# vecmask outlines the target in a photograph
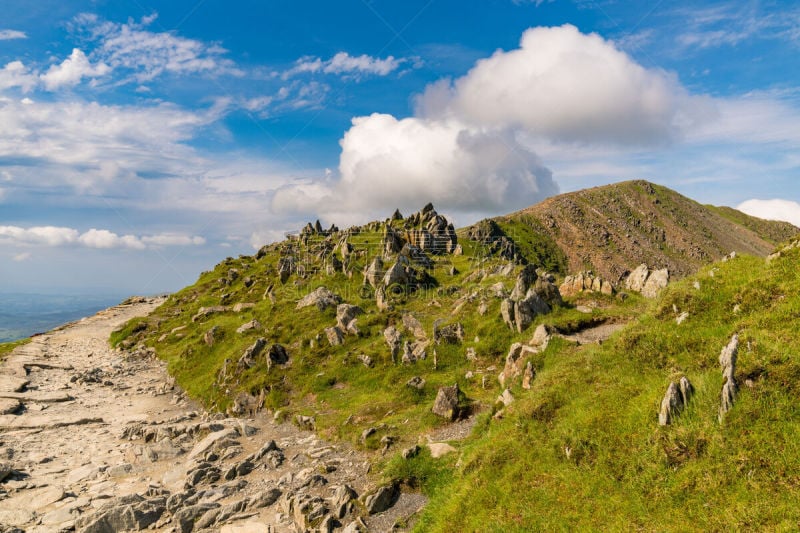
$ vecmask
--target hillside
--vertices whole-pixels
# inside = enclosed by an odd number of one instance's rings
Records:
[[[210,408],[238,415],[262,408],[326,438],[346,441],[373,457],[373,472],[395,493],[421,492],[433,498],[417,525],[419,531],[520,531],[563,528],[566,523],[581,529],[665,529],[740,527],[779,527],[783,516],[800,517],[788,504],[799,496],[800,454],[783,455],[777,447],[796,447],[799,412],[792,401],[799,365],[792,322],[797,319],[800,249],[789,247],[767,265],[761,256],[776,248],[752,230],[769,227],[771,239],[794,230],[761,221],[748,229],[669,190],[639,181],[559,196],[531,209],[457,231],[430,204],[418,212],[343,230],[309,224],[296,236],[262,248],[256,255],[226,259],[192,285],[172,295],[149,318],[133,320],[112,334],[112,343],[137,355],[158,354],[184,390]],[[704,263],[699,274],[644,297],[616,283],[616,291],[598,283],[562,299],[558,285],[583,257],[598,261],[588,266],[605,276],[644,262],[688,276]],[[721,426],[716,420],[722,376],[715,359],[734,332],[741,338],[738,401]],[[682,414],[666,427],[658,426],[658,407],[667,385],[686,375],[697,393]],[[593,250],[594,232],[606,231],[602,249]],[[764,508],[760,490],[767,490],[775,508]],[[711,267],[707,264],[733,250],[741,252]],[[740,505],[752,506],[759,514],[742,516]],[[615,244],[630,232],[630,244]]]
[[[568,273],[589,269],[616,284],[633,267],[644,262],[654,268],[667,268],[671,276],[679,278],[694,272],[703,264],[719,259],[732,251],[765,257],[777,243],[793,238],[800,230],[789,223],[761,220],[732,209],[702,205],[667,188],[644,181],[629,181],[556,196],[518,212],[495,219],[513,239],[516,234],[524,234],[530,226],[540,235],[552,240],[566,254]]]

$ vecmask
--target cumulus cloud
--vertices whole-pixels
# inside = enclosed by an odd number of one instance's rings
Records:
[[[282,74],[283,79],[287,79],[293,76],[305,73],[319,73],[351,76],[357,78],[363,75],[369,75],[385,76],[396,70],[404,63],[410,60],[405,58],[396,58],[391,55],[385,58],[379,58],[363,54],[359,56],[352,56],[346,52],[339,52],[327,60],[311,56],[298,59],[294,67]]]
[[[70,56],[61,63],[57,65],[52,65],[46,73],[40,75],[40,78],[48,90],[55,90],[64,86],[73,86],[78,84],[84,77],[91,78],[101,77],[109,73],[111,69],[109,66],[102,62],[92,65],[83,51],[75,47]]]
[[[71,28],[73,32],[98,45],[92,53],[93,58],[115,69],[124,69],[131,72],[134,80],[139,83],[150,81],[164,73],[179,75],[192,74],[202,74],[215,75],[225,74],[238,75],[242,74],[233,61],[224,57],[227,51],[216,43],[210,43],[178,36],[170,32],[152,32],[146,28],[156,19],[156,15],[145,17],[139,22],[130,21],[123,24],[105,20],[93,14],[80,14],[72,21]]]
[[[46,246],[51,247],[73,245],[99,249],[125,249],[142,250],[148,247],[181,246],[199,246],[206,243],[205,238],[177,233],[167,233],[151,235],[141,237],[133,235],[120,235],[109,230],[92,228],[83,233],[70,227],[38,226],[26,228],[15,226],[0,226],[0,244],[8,244],[20,246]]]
[[[28,92],[35,87],[38,81],[35,75],[20,61],[14,61],[6,64],[0,71],[0,91],[11,88],[18,87],[24,92]]]
[[[481,126],[520,128],[545,138],[571,142],[621,144],[625,145],[669,142],[680,136],[684,130],[714,115],[715,109],[710,99],[689,95],[673,75],[663,70],[644,68],[597,34],[583,34],[571,24],[558,27],[537,27],[524,32],[517,50],[495,52],[491,57],[479,61],[465,76],[454,81],[443,80],[431,85],[417,100],[418,114],[430,118],[452,117]]]
[[[0,41],[5,40],[26,39],[27,37],[26,33],[16,30],[6,29],[2,29],[4,30],[0,30]]]
[[[418,209],[428,201],[433,201],[439,209],[463,212],[489,212],[506,211],[527,206],[558,191],[551,174],[535,154],[519,144],[511,132],[505,131],[475,129],[453,121],[433,121],[417,118],[398,119],[385,113],[352,119],[354,124],[341,141],[340,180],[335,183],[316,182],[291,185],[276,191],[273,201],[274,209],[288,211],[312,208],[336,218],[357,212],[384,213],[396,207],[406,210]]]
[[[796,226],[800,227],[800,203],[793,201],[782,199],[770,199],[766,200],[758,199],[750,199],[738,205],[737,209],[749,215],[764,219],[771,220],[786,221]]]

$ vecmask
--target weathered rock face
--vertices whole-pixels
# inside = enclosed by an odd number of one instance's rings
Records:
[[[459,410],[458,405],[460,392],[457,384],[439,388],[432,410],[433,413],[449,420],[455,420],[459,415]]]
[[[536,281],[538,277],[534,265],[526,265],[520,272],[516,280],[514,288],[510,296],[512,300],[518,301],[526,297],[529,289]]]
[[[669,273],[667,269],[655,270],[651,271],[646,264],[641,264],[631,272],[625,282],[625,288],[630,291],[637,292],[648,298],[654,298],[669,282]]]
[[[595,276],[591,271],[583,271],[573,275],[567,276],[559,288],[561,296],[574,296],[583,292],[589,292],[600,293],[610,295],[614,293],[613,285],[599,276]]]
[[[414,337],[418,339],[422,339],[427,338],[423,327],[420,321],[413,315],[409,313],[403,314],[402,321],[404,326]]]
[[[298,309],[314,305],[321,311],[322,311],[329,307],[337,306],[342,301],[341,297],[335,294],[325,287],[320,287],[302,298],[298,303],[296,307]]]
[[[721,395],[721,401],[719,411],[719,419],[722,420],[725,414],[733,407],[738,389],[735,377],[736,366],[738,350],[738,335],[734,334],[726,347],[721,352],[719,358],[719,362],[722,369],[723,381],[724,379]]]
[[[285,364],[289,361],[289,356],[287,351],[283,345],[277,344],[272,344],[267,354],[267,360],[268,368],[275,364],[280,365]]]
[[[373,260],[364,272],[364,284],[372,287],[376,289],[381,286],[385,271],[382,258],[378,256],[373,259]]]
[[[339,305],[337,308],[337,327],[344,332],[357,335],[358,331],[355,324],[358,315],[363,314],[363,310],[358,306],[344,303]]]
[[[364,501],[364,507],[370,515],[382,512],[392,507],[397,500],[399,493],[398,487],[395,484],[384,486],[379,488],[374,492],[365,496]]]
[[[115,499],[104,505],[93,515],[79,518],[75,525],[78,530],[89,533],[113,533],[126,530],[142,530],[157,522],[166,509],[166,498],[162,497],[148,500],[139,495],[125,496]]]
[[[246,369],[252,367],[255,363],[257,357],[263,350],[267,344],[266,340],[263,338],[259,338],[249,347],[248,347],[240,358],[237,365],[241,369]]]
[[[442,327],[435,327],[434,332],[434,341],[438,344],[444,343],[447,344],[460,344],[464,338],[464,329],[462,324],[459,322],[454,324],[450,324]]]
[[[501,301],[500,310],[503,321],[512,329],[521,333],[528,328],[537,315],[550,313],[551,309],[549,302],[553,305],[560,304],[562,300],[558,289],[547,277],[539,278],[535,268],[531,265],[526,265],[517,277],[514,288],[509,298],[505,298]]]

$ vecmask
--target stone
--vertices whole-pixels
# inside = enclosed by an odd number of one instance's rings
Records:
[[[400,361],[404,364],[410,364],[415,362],[416,358],[411,349],[411,344],[407,341],[403,341],[403,353]]]
[[[326,337],[328,341],[331,346],[338,346],[344,343],[344,334],[340,328],[336,326],[332,326],[334,327],[329,327],[324,330]]]
[[[207,451],[221,442],[226,439],[236,439],[239,435],[238,430],[231,428],[227,428],[212,433],[208,435],[202,440],[195,445],[188,455],[188,459],[193,459],[204,454]]]
[[[266,346],[268,342],[263,338],[258,338],[252,345],[248,347],[240,358],[237,364],[238,368],[243,369],[251,368],[255,363],[256,359]]]
[[[399,490],[397,486],[393,484],[380,487],[378,489],[364,497],[364,506],[368,514],[373,515],[387,510],[392,507],[399,497]]]
[[[425,379],[419,376],[414,376],[406,382],[406,386],[414,389],[421,390],[424,388],[426,382]]]
[[[0,415],[7,415],[14,414],[22,406],[19,400],[12,398],[0,398]]]
[[[209,502],[205,503],[198,503],[198,504],[182,508],[176,512],[173,519],[177,524],[181,533],[189,533],[193,531],[195,526],[195,522],[209,511],[220,507],[220,504],[215,502]]]
[[[295,418],[296,424],[297,422],[298,427],[311,431],[315,431],[315,418],[310,416],[301,415],[297,415]]]
[[[719,419],[721,420],[728,411],[733,407],[738,389],[737,383],[735,377],[738,349],[738,335],[734,334],[729,342],[721,352],[719,358],[719,363],[722,368],[723,380],[723,385],[721,393],[721,399],[719,411]]]
[[[216,339],[220,334],[220,327],[215,325],[209,330],[204,334],[203,339],[205,344],[210,347],[213,346]]]
[[[415,445],[405,449],[401,452],[401,456],[405,459],[410,459],[415,457],[420,453],[421,449],[419,445]]]
[[[517,302],[516,308],[515,325],[518,332],[521,333],[527,329],[537,315],[550,313],[550,309],[547,303],[534,293],[523,300]]]
[[[671,382],[668,387],[662,400],[659,413],[659,425],[664,426],[669,425],[677,414],[683,409],[683,402],[679,387],[676,383]]]
[[[259,492],[255,494],[248,499],[247,506],[248,509],[257,509],[267,507],[275,503],[280,497],[282,493],[278,488],[271,488]]]
[[[384,311],[389,309],[392,307],[388,301],[386,293],[384,288],[381,284],[375,291],[376,305],[380,311]]]
[[[145,529],[157,522],[166,509],[165,498],[146,500],[140,495],[134,494],[113,499],[105,504],[92,515],[82,516],[76,520],[75,529],[84,533],[114,533],[125,530],[140,530]]]
[[[542,351],[545,350],[548,344],[551,337],[551,334],[547,326],[543,324],[539,324],[534,331],[533,337],[531,339],[530,344],[537,347]]]
[[[641,264],[630,273],[625,282],[625,289],[636,292],[641,292],[650,273],[647,264]]]
[[[462,344],[464,337],[464,329],[462,324],[459,322],[457,323],[448,325],[440,328],[435,325],[434,328],[434,341],[438,344],[444,343],[447,344]]]
[[[415,338],[420,339],[425,339],[426,335],[423,327],[420,321],[410,313],[403,314],[402,321],[404,326]]]
[[[514,343],[510,348],[506,358],[504,367],[502,372],[499,374],[498,379],[501,385],[505,385],[507,381],[519,375],[521,370],[520,368],[521,358],[523,351],[523,345],[520,343]]]
[[[329,307],[338,306],[342,301],[341,297],[335,294],[325,287],[321,286],[305,296],[297,303],[296,309],[300,309],[311,306],[316,306],[318,310],[322,311]]]
[[[344,518],[349,512],[349,510],[352,506],[351,502],[358,498],[356,491],[348,485],[344,484],[337,487],[330,501],[331,501],[332,515],[338,519]]]
[[[369,356],[365,354],[359,354],[358,358],[362,363],[365,367],[369,368],[372,367],[373,363],[372,358]]]
[[[432,442],[427,445],[430,451],[431,457],[436,459],[457,451],[453,446],[447,443],[441,442]]]
[[[457,418],[459,414],[459,410],[458,405],[460,392],[457,384],[450,386],[440,387],[432,409],[433,413],[449,420],[453,420]]]
[[[0,462],[0,482],[1,482],[11,475],[14,471],[10,463]]]
[[[503,403],[504,407],[510,405],[515,400],[510,390],[507,387],[501,394],[496,401]]]
[[[378,289],[381,285],[385,272],[382,257],[376,257],[370,264],[364,272],[364,284],[372,287]]]
[[[514,289],[512,291],[510,298],[516,301],[523,299],[532,285],[536,282],[538,276],[537,275],[535,266],[531,264],[527,264],[520,272],[516,280]]]
[[[641,293],[644,296],[648,298],[655,298],[661,290],[669,284],[669,273],[667,269],[664,269],[656,270],[651,272],[642,288]]]
[[[253,330],[263,330],[263,325],[256,319],[254,319],[241,325],[240,327],[236,329],[236,333],[241,334]]]
[[[0,375],[0,391],[7,392],[22,392],[26,388],[29,383],[30,382],[26,379],[18,377],[6,375]]]
[[[405,267],[401,263],[400,261],[396,261],[386,272],[383,278],[383,285],[387,288],[397,287],[404,292],[410,283],[410,279]]]
[[[342,533],[366,533],[369,531],[368,528],[362,519],[359,517],[352,522],[346,525],[342,531]]]
[[[500,307],[501,316],[505,324],[509,326],[512,330],[516,330],[516,302],[508,298],[502,300]]]
[[[342,331],[347,331],[350,324],[358,315],[363,314],[363,309],[358,306],[345,303],[338,305],[336,315],[337,325]]]
[[[535,376],[535,371],[533,368],[532,364],[529,360],[523,373],[523,377],[522,388],[526,390],[531,390],[531,383]]]
[[[235,304],[232,309],[234,313],[240,313],[245,310],[254,308],[255,307],[255,303],[249,303],[241,302]]]
[[[35,515],[30,511],[22,509],[0,509],[0,527],[6,527],[23,526],[33,521]],[[12,529],[11,531],[16,531]]]
[[[389,347],[391,353],[392,361],[394,362],[400,353],[401,343],[401,335],[399,331],[393,326],[389,326],[384,330],[383,335],[386,342]]]
[[[689,317],[689,313],[687,312],[683,312],[674,320],[676,320],[676,324],[680,325],[682,323]]]
[[[284,346],[276,343],[271,345],[267,353],[267,360],[268,368],[271,368],[272,365],[281,365],[286,364],[289,360],[289,356]]]

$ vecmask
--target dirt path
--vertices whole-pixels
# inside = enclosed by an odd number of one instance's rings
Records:
[[[420,508],[425,499],[388,490],[374,496],[367,482],[368,458],[344,445],[327,443],[288,424],[277,425],[265,415],[250,419],[229,419],[204,413],[174,387],[161,362],[152,358],[133,357],[108,348],[109,332],[132,317],[146,315],[161,302],[151,299],[111,308],[86,319],[38,337],[11,353],[0,366],[0,469],[0,532],[77,531],[108,532],[124,530],[258,532],[304,531],[315,527],[323,531],[378,531]]]

